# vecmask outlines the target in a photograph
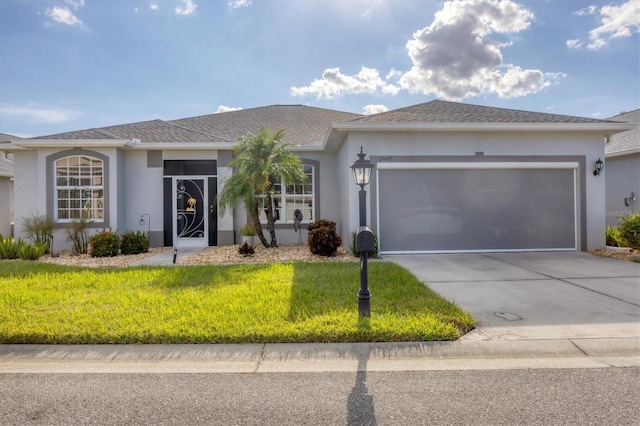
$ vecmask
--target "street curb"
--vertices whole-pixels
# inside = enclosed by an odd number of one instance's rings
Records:
[[[382,343],[234,344],[155,345],[0,345],[0,373],[261,373],[284,372],[379,371],[416,371],[490,369],[640,367],[640,338],[632,338],[524,340]]]

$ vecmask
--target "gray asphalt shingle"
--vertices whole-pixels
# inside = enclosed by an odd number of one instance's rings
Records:
[[[611,120],[631,123],[635,123],[637,126],[633,129],[612,135],[609,141],[605,146],[605,153],[609,154],[636,149],[640,149],[640,109],[638,109],[633,111],[620,114],[609,118]]]

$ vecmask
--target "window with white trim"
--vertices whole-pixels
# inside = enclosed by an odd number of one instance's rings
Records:
[[[314,184],[314,166],[305,164],[303,167],[304,172],[307,176],[307,182],[287,185],[283,180],[279,181],[273,179],[272,184],[273,190],[272,197],[274,208],[275,223],[294,223],[294,215],[296,210],[300,210],[302,214],[302,223],[314,222],[314,207],[315,203]],[[259,207],[260,221],[266,223],[267,219],[266,214],[265,197],[261,197],[258,201]]]
[[[94,157],[82,155],[71,155],[55,161],[55,185],[54,198],[55,214],[54,219],[58,222],[68,222],[79,219],[86,219],[100,221],[104,219],[104,164],[102,160]]]

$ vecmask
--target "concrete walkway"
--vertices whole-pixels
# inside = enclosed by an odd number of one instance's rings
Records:
[[[173,257],[174,255],[174,249],[171,249],[144,259],[132,265],[133,266],[170,266],[174,265]],[[177,249],[176,263],[182,259],[188,257],[205,249],[201,247],[182,247]]]
[[[407,268],[430,287],[472,314],[477,321],[477,329],[455,342],[305,344],[187,345],[0,345],[0,373],[240,373],[450,370],[640,367],[640,265],[581,253],[514,253],[501,254],[385,256]],[[147,265],[172,264],[173,250],[144,260]],[[179,249],[178,258],[199,251],[195,249]],[[371,306],[375,312],[375,287]]]

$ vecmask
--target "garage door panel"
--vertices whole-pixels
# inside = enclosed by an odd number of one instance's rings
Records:
[[[378,170],[379,230],[381,252],[413,251],[465,251],[575,249],[575,186],[573,169],[454,169],[400,170]]]

